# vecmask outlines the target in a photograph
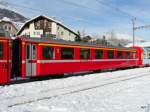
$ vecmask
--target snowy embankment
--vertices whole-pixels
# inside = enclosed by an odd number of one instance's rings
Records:
[[[8,86],[0,87],[0,112],[139,112],[143,111],[140,106],[143,106],[150,102],[150,67],[145,68],[139,68],[120,71],[101,73],[97,73],[89,75],[82,76],[70,77],[62,79],[58,79],[42,81]]]

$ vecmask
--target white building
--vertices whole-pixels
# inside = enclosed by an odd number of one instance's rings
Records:
[[[62,39],[65,40],[74,41],[77,36],[79,36],[78,34],[69,28],[58,21],[57,21],[52,18],[51,18],[44,16],[39,16],[37,17],[36,17],[26,22],[19,31],[17,35],[25,35],[30,37],[30,38],[34,37],[39,38],[49,37]]]

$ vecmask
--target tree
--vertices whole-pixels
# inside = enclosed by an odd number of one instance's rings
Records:
[[[93,37],[87,36],[86,36],[82,38],[82,42],[89,42],[92,38]]]
[[[107,36],[103,35],[102,40],[102,45],[107,46],[107,42],[106,37]]]
[[[77,33],[78,34],[75,38],[76,43],[77,42],[80,42],[81,40],[81,34],[79,30]]]

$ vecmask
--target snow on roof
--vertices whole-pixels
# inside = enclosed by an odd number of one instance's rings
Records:
[[[3,21],[7,21],[11,22],[11,19],[7,17],[3,17],[2,20]]]
[[[18,22],[13,22],[14,26],[15,25],[18,30],[20,30],[24,23]]]
[[[7,17],[3,17],[0,21],[1,22],[6,22],[11,23],[18,31],[20,29],[23,24],[24,23],[19,22],[15,22],[11,20],[11,19]]]
[[[38,18],[42,17],[52,21],[58,24],[67,29],[73,33],[77,35],[79,35],[74,31],[72,30],[67,26],[63,24],[59,21],[56,20],[51,17],[50,17],[43,15],[39,15],[41,16],[37,16],[25,22],[20,29],[17,34],[20,35],[18,34],[22,31],[26,24],[28,24]]]
[[[139,42],[134,44],[137,46],[144,47],[150,47],[150,42]],[[133,43],[131,43],[126,46],[126,47],[130,47],[133,46]]]
[[[104,34],[106,38],[107,39],[112,38],[112,35],[114,35],[114,37],[118,39],[122,39],[129,40],[131,43],[133,40],[133,39],[132,35],[124,33],[118,32],[106,32],[108,33]],[[139,41],[144,41],[142,38],[135,36],[136,40]]]

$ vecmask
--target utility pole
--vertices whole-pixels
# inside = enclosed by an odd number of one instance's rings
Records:
[[[150,28],[150,24],[148,25],[139,26],[135,26],[135,24],[136,18],[134,18],[132,19],[132,23],[133,27],[132,25],[133,29],[132,27],[133,33],[133,46],[135,46],[135,30],[145,29],[146,28]]]
[[[133,48],[135,45],[135,24],[136,18],[134,18],[132,19],[133,31]]]

